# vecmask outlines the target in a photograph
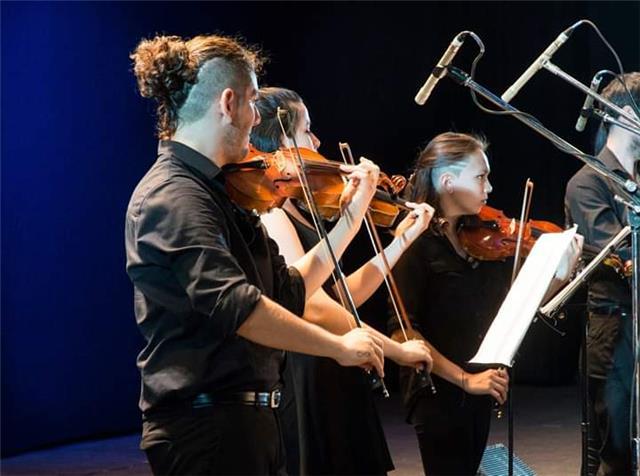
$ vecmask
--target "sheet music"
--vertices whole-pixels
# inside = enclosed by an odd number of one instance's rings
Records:
[[[569,248],[578,227],[574,227],[561,233],[551,233],[545,234],[538,238],[534,246],[498,312],[477,353],[470,362],[481,364],[500,364],[511,367],[515,355],[546,292],[552,280],[564,254]]]

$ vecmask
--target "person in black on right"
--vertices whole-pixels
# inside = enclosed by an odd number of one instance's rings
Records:
[[[588,288],[588,300],[587,361],[586,366],[589,387],[590,423],[587,474],[614,475],[631,474],[630,404],[633,372],[631,294],[629,281],[610,267],[602,266],[591,279]],[[578,232],[584,235],[586,244],[601,250],[628,223],[626,207],[614,199],[619,187],[585,165],[568,182],[565,198],[566,219],[568,224],[578,223]],[[597,158],[610,170],[624,178],[639,181],[638,164],[640,160],[640,138],[622,127],[601,125],[596,141]],[[628,94],[620,81],[615,78],[602,92],[602,96],[636,117],[640,116],[637,106],[640,102],[640,72],[627,73],[622,77],[632,97]],[[616,251],[628,270],[631,257],[630,239]],[[627,121],[620,115],[619,121]]]

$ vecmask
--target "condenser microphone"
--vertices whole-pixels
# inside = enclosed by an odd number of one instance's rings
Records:
[[[415,97],[415,102],[420,105],[424,105],[437,83],[445,74],[446,70],[462,45],[468,33],[465,31],[456,35],[449,46],[440,59],[433,71]]]
[[[536,72],[542,68],[544,63],[549,60],[562,45],[566,42],[573,32],[582,21],[581,20],[561,33],[547,48],[507,90],[503,94],[501,98],[506,102],[510,102],[524,85],[531,79]]]
[[[581,110],[575,126],[576,131],[580,132],[584,131],[588,119],[592,112],[593,105],[594,99],[591,95],[587,95]],[[590,89],[595,92],[597,92],[601,82],[603,73],[607,70],[602,70],[595,74],[591,82]]]

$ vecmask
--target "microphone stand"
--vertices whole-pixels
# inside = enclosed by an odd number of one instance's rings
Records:
[[[594,158],[584,153],[545,127],[539,122],[530,116],[520,111],[473,80],[467,73],[456,67],[450,66],[446,70],[446,75],[462,86],[469,88],[503,110],[512,112],[515,118],[543,136],[567,153],[574,156],[601,175],[621,187],[619,201],[623,201],[628,206],[628,220],[632,236],[632,264],[633,268],[632,291],[632,353],[635,361],[632,394],[632,404],[631,419],[634,423],[632,427],[632,445],[633,475],[640,476],[640,404],[639,400],[640,388],[640,368],[638,361],[640,345],[638,331],[638,325],[640,298],[640,279],[638,271],[640,267],[640,194],[637,183],[632,180],[623,178],[611,172],[602,164]],[[585,92],[608,106],[608,101],[596,93],[583,86]],[[631,122],[636,125],[638,121],[632,118]],[[627,117],[627,113],[621,110],[623,116]],[[612,107],[614,111],[620,108]]]
[[[594,108],[590,112],[590,114],[597,116],[605,123],[612,125],[615,125],[635,134],[640,136],[640,128],[636,128],[622,122],[608,114],[602,110]]]
[[[542,67],[546,69],[553,74],[559,77],[600,102],[618,114],[621,115],[631,122],[635,127],[631,131],[637,134],[640,134],[640,121],[629,113],[611,102],[596,92],[582,84],[570,75],[554,64],[549,60],[547,60],[542,63]]]

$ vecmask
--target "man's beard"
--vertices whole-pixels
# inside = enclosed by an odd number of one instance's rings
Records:
[[[235,126],[233,124],[229,131],[225,134],[224,143],[226,156],[230,162],[238,162],[245,158],[248,152],[247,140],[248,132],[244,132]]]

